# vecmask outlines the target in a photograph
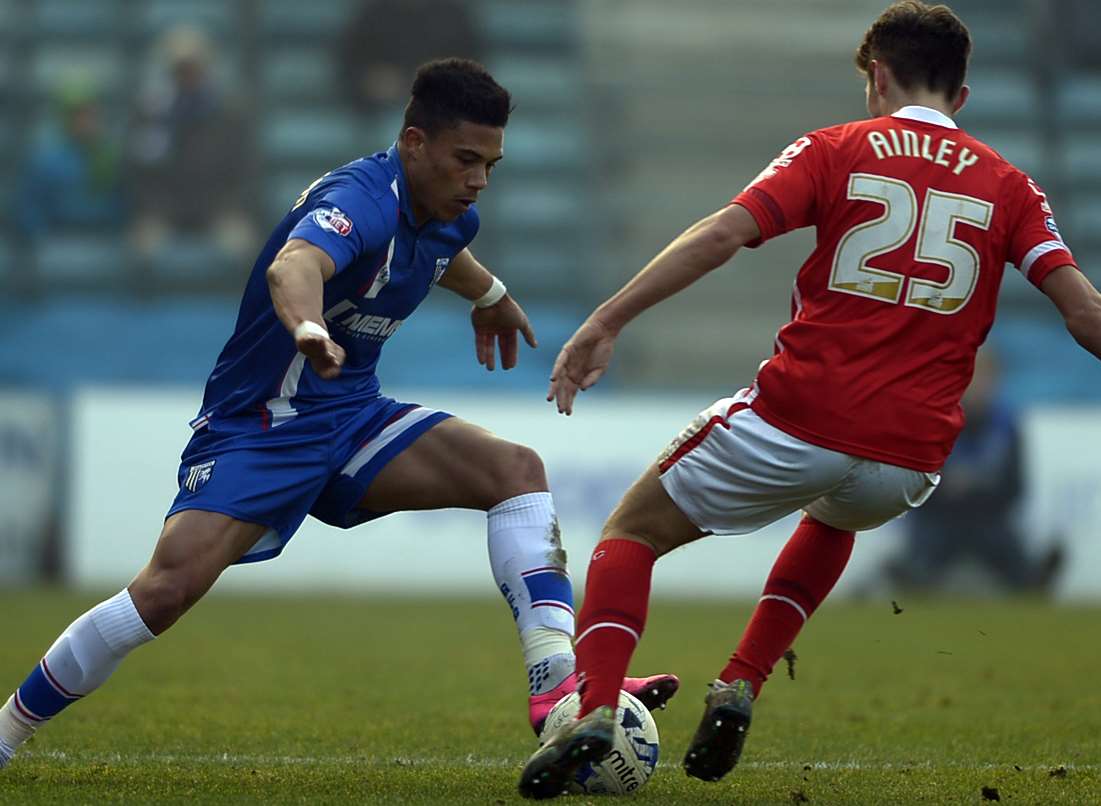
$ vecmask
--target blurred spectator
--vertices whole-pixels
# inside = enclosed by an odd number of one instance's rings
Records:
[[[48,235],[119,230],[124,212],[121,171],[121,151],[119,139],[111,136],[104,128],[101,104],[94,89],[86,84],[70,83],[60,89],[55,99],[55,114],[49,123],[35,136],[21,181],[13,218],[22,234],[32,240]]]
[[[340,72],[349,103],[359,112],[372,116],[400,113],[408,96],[410,77],[419,65],[432,59],[453,56],[482,61],[484,47],[468,2],[461,0],[369,0],[359,5],[359,12],[346,27],[340,47]]]
[[[216,84],[211,71],[215,56],[210,40],[196,29],[181,27],[170,31],[158,46],[157,75],[139,104],[130,136],[129,156],[136,208],[132,231],[137,249],[148,257],[178,237],[209,236],[229,254],[240,255],[253,250],[254,227],[248,200],[255,147],[239,100],[231,99]]]
[[[1055,544],[1041,557],[1030,556],[1019,528],[1019,502],[1023,492],[1021,439],[1015,414],[999,399],[998,366],[989,346],[978,353],[974,377],[961,402],[968,420],[944,469],[940,485],[928,501],[900,521],[907,531],[905,553],[888,563],[887,572],[893,582],[906,587],[936,589],[950,583],[954,571],[969,564],[983,570],[1004,592],[1048,592],[1062,565],[1063,552],[1060,544]]]

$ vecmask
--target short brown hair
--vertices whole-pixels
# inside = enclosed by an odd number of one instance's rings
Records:
[[[855,55],[855,61],[859,70],[870,79],[869,66],[872,60],[882,61],[890,67],[895,78],[903,89],[910,90],[918,85],[944,93],[950,101],[957,96],[964,82],[971,49],[971,39],[968,29],[954,12],[946,5],[928,5],[918,0],[899,0],[886,9],[867,31]]]
[[[505,127],[512,109],[510,93],[498,84],[481,64],[468,59],[448,58],[424,63],[417,69],[411,92],[411,98],[405,110],[403,129],[414,125],[433,135],[446,128],[454,128],[464,121],[494,127]]]

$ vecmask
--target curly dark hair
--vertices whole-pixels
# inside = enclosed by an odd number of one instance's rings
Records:
[[[498,84],[482,65],[472,60],[456,58],[448,58],[424,63],[417,69],[411,92],[411,98],[404,112],[403,129],[412,126],[422,129],[431,135],[448,128],[453,128],[463,121],[503,128],[507,123],[512,107],[510,93]]]
[[[903,90],[911,90],[918,86],[942,93],[950,100],[955,99],[964,83],[971,47],[970,33],[958,16],[946,5],[929,5],[919,0],[899,0],[886,9],[866,32],[855,56],[856,66],[861,73],[870,78],[869,66],[872,59],[886,63]]]

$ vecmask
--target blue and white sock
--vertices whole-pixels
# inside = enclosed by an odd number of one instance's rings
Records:
[[[552,496],[545,491],[518,496],[497,504],[488,511],[488,544],[490,561],[495,581],[511,610],[517,625],[528,671],[530,693],[536,694],[553,689],[572,672],[574,617],[572,584],[566,568],[566,552],[562,549]],[[545,662],[556,655],[567,656],[550,663]]]
[[[4,740],[0,739],[0,769],[6,766],[14,755],[15,749],[7,744]]]
[[[97,605],[74,621],[53,644],[39,663],[0,710],[0,744],[5,745],[9,756],[40,726],[71,704],[100,686],[130,651],[154,638],[137,612],[128,590],[124,591]],[[0,746],[0,755],[6,751]]]
[[[536,662],[528,664],[529,695],[533,696],[551,691],[559,685],[576,670],[576,658],[571,647],[568,652],[560,652],[547,656]]]

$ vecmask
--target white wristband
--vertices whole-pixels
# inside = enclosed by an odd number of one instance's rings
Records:
[[[296,341],[307,335],[314,335],[329,338],[329,333],[324,327],[315,322],[308,320],[304,320],[294,329],[293,336]]]
[[[506,286],[497,277],[493,277],[493,282],[487,292],[477,299],[473,301],[473,305],[478,308],[486,308],[495,305],[504,297],[507,292]]]

